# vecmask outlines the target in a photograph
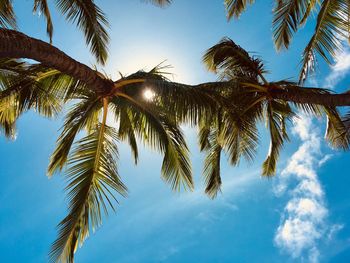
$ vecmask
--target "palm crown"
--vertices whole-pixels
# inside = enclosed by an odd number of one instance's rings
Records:
[[[177,120],[170,114],[165,114],[160,104],[168,104],[168,101],[155,98],[156,102],[151,103],[144,100],[140,91],[142,85],[136,86],[127,78],[117,82],[116,86],[124,87],[123,81],[126,85],[123,91],[117,88],[109,95],[102,97],[86,88],[83,83],[57,71],[44,68],[39,65],[30,65],[12,60],[3,60],[1,64],[2,89],[1,96],[1,124],[7,136],[14,136],[15,121],[20,114],[29,109],[34,109],[45,116],[50,117],[60,112],[63,103],[72,102],[73,104],[67,114],[61,134],[57,142],[57,146],[51,158],[48,171],[50,176],[55,172],[66,168],[67,186],[69,204],[69,214],[60,224],[59,237],[53,246],[50,256],[54,262],[58,259],[69,262],[73,259],[73,253],[77,245],[82,243],[88,235],[90,228],[94,228],[101,224],[101,211],[107,212],[107,206],[113,207],[114,191],[125,197],[127,190],[117,173],[118,141],[127,141],[130,145],[136,162],[138,156],[137,141],[141,141],[164,154],[162,172],[164,180],[170,183],[174,189],[178,189],[182,186],[191,189],[193,185],[187,147]],[[142,72],[135,74],[150,78],[162,78],[158,73],[158,68],[148,72]],[[106,125],[107,114],[116,121],[116,126],[110,127]],[[85,130],[84,137],[75,142],[76,138],[80,130]],[[168,107],[167,112],[172,112]],[[188,100],[189,104],[194,103]]]
[[[350,143],[345,124],[341,119],[336,108],[329,105],[321,105],[314,103],[300,103],[296,101],[289,102],[283,99],[273,98],[272,94],[281,90],[288,90],[289,94],[296,94],[300,92],[308,94],[327,94],[328,90],[309,88],[305,89],[292,82],[283,80],[275,82],[268,82],[264,75],[266,71],[263,63],[259,58],[250,56],[248,52],[228,38],[224,38],[221,42],[209,49],[203,57],[203,61],[208,69],[218,74],[221,81],[228,81],[231,85],[220,87],[221,100],[218,104],[218,110],[211,115],[203,116],[200,123],[200,148],[207,152],[204,171],[207,183],[206,191],[210,196],[214,197],[220,189],[221,182],[220,175],[220,157],[223,150],[227,153],[231,165],[238,165],[241,155],[249,161],[253,159],[255,151],[259,141],[257,126],[258,121],[265,121],[270,135],[270,148],[266,159],[263,164],[262,176],[270,176],[275,174],[277,161],[281,149],[284,143],[288,139],[287,128],[287,122],[296,115],[295,110],[299,108],[309,113],[319,116],[323,114],[327,115],[328,123],[326,137],[333,147],[347,149]]]

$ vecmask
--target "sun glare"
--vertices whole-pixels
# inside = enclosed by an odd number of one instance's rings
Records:
[[[146,89],[143,94],[144,98],[149,101],[152,101],[155,96],[155,93],[150,89]]]

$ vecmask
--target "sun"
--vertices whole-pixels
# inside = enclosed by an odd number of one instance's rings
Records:
[[[155,95],[155,93],[150,89],[146,89],[143,94],[143,97],[148,101],[152,101],[154,99]]]

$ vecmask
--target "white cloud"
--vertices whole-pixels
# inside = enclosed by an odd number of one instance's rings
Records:
[[[293,126],[292,133],[300,137],[304,142],[306,140],[311,136],[309,128],[311,126],[312,122],[311,118],[304,116],[306,115],[302,115],[294,119],[293,124],[294,124]]]
[[[277,246],[295,258],[299,258],[308,262],[315,263],[319,262],[320,254],[318,247],[320,239],[325,235],[333,235],[334,232],[340,230],[336,226],[328,224],[327,220],[328,211],[325,203],[323,190],[318,178],[316,169],[330,159],[331,155],[322,156],[320,148],[322,139],[318,130],[313,125],[310,117],[304,115],[294,121],[293,133],[301,139],[302,143],[298,149],[291,157],[287,165],[281,174],[280,180],[275,189],[275,193],[278,195],[285,193],[288,188],[288,182],[293,179],[297,182],[293,189],[287,192],[291,198],[286,205],[281,216],[281,222],[276,232],[275,238],[275,242]]]
[[[319,166],[320,167],[333,157],[333,154],[328,154],[326,155],[320,160],[318,164]]]
[[[312,219],[316,221],[319,221],[323,219],[327,213],[327,210],[323,206],[321,203],[314,199],[310,198],[305,198],[301,197],[303,198],[294,198],[288,202],[287,206],[286,207],[286,211],[290,214],[298,218],[307,217],[307,219]]]
[[[297,187],[296,186],[295,192],[301,194],[305,196],[308,196],[308,193],[312,196],[322,197],[323,193],[323,191],[319,182],[314,180],[308,180],[304,179],[306,180],[302,180]]]
[[[283,224],[279,226],[275,239],[277,244],[281,246],[282,245],[284,249],[288,251],[294,258],[300,257],[306,246],[311,249],[314,248],[314,240],[320,238],[321,233],[314,224],[310,221],[306,220],[302,220],[296,217],[297,218],[292,218],[285,220]]]
[[[327,76],[325,81],[328,88],[334,89],[335,87],[341,80],[345,78],[349,71],[350,67],[350,50],[348,49],[344,49],[336,55],[335,63],[331,68],[331,73]]]
[[[330,229],[327,236],[328,240],[332,240],[336,234],[344,228],[344,224],[334,224]]]

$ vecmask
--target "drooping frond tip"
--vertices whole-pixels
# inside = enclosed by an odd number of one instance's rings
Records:
[[[158,6],[163,7],[170,5],[172,2],[172,0],[144,0],[142,1],[146,1]]]
[[[266,159],[263,164],[262,176],[273,176],[276,172],[277,161],[279,157],[280,151],[284,143],[284,141],[289,139],[286,130],[286,120],[290,119],[294,115],[288,103],[284,102],[270,101],[267,106],[267,118],[268,126],[270,134],[270,146],[267,158]]]
[[[108,20],[102,10],[95,4],[93,0],[58,0],[57,3],[58,8],[66,15],[67,19],[77,24],[77,25],[83,32],[85,36],[86,42],[90,47],[90,49],[95,56],[98,62],[102,64],[106,62],[108,54],[108,49],[109,37],[107,31],[107,29],[109,26]]]
[[[337,53],[341,47],[342,39],[346,39],[348,37],[349,23],[349,16],[348,12],[350,3],[346,0],[324,0],[321,5],[314,33],[303,52],[301,64],[301,70],[299,78],[299,82],[302,83],[305,81],[309,74],[315,70],[316,62],[316,54],[322,57],[327,63],[331,64]]]
[[[14,12],[13,5],[11,0],[1,0],[0,3],[0,26],[5,28],[9,28],[16,29],[17,27],[16,17]]]
[[[43,14],[45,16],[47,24],[47,34],[48,34],[50,39],[50,43],[52,43],[53,31],[53,24],[47,0],[34,0],[34,4],[33,11],[34,13],[39,12]]]
[[[241,14],[245,11],[248,5],[248,4],[252,4],[256,1],[254,0],[225,0],[224,2],[227,13],[227,17],[229,20],[233,18],[239,18]]]
[[[302,19],[305,14],[308,7],[309,1],[302,0],[300,1],[277,1],[276,6],[274,10],[273,29],[273,34],[275,45],[278,51],[283,48],[288,49],[293,35],[298,29],[300,25]]]

